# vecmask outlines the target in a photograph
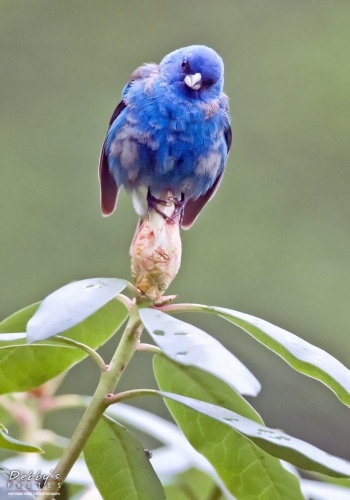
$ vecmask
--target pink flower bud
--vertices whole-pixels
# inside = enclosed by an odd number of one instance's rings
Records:
[[[180,235],[179,214],[172,220],[165,218],[153,208],[149,215],[141,222],[140,226],[135,235],[130,249],[131,257],[131,271],[137,288],[144,294],[152,299],[156,299],[164,293],[177,274],[180,267],[181,259],[181,240]],[[171,217],[175,209],[173,194],[169,192],[160,198],[167,203],[159,203],[157,206],[166,216]]]

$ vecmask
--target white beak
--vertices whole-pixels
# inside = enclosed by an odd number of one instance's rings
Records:
[[[197,73],[193,75],[187,75],[184,79],[185,84],[190,88],[194,90],[198,90],[201,88],[202,84],[202,77],[201,73]]]

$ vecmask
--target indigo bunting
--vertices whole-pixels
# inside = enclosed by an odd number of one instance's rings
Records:
[[[159,211],[159,197],[162,193],[172,191],[176,200],[176,215],[180,215],[181,226],[186,230],[191,226],[204,206],[214,195],[222,179],[232,139],[228,107],[228,98],[223,92],[224,65],[220,56],[211,48],[201,45],[195,45],[179,49],[165,56],[159,65],[152,63],[142,65],[133,72],[122,93],[121,99],[112,116],[100,157],[99,172],[101,191],[101,206],[103,215],[108,216],[114,211],[120,186],[132,192],[135,210],[140,216],[145,216],[148,210],[154,208]]]

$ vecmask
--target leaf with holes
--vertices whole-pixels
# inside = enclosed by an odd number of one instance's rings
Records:
[[[159,394],[177,403],[179,403],[199,413],[224,424],[239,432],[269,454],[286,461],[301,469],[319,472],[332,476],[339,477],[350,477],[350,463],[346,461],[328,454],[312,445],[286,434],[281,431],[265,427],[230,410],[201,401],[176,394],[161,391]],[[193,419],[189,425],[196,426],[201,426],[201,419]],[[186,420],[190,420],[189,415],[181,417],[181,426],[186,426]],[[181,408],[178,404],[173,405],[171,402],[172,413],[175,407]]]
[[[69,284],[54,292],[43,300],[39,308],[27,324],[27,336],[30,343],[41,340],[47,339],[57,334],[67,330],[80,323],[87,318],[100,309],[109,302],[127,286],[127,281],[114,278],[95,278],[80,281]]]
[[[229,385],[242,394],[256,396],[260,390],[260,384],[251,372],[229,351],[219,342],[207,333],[192,325],[179,320],[157,310],[144,308],[139,311],[142,322],[154,341],[170,359],[186,366],[192,366],[200,368],[205,371],[211,373]]]
[[[284,469],[279,460],[265,452],[237,431],[204,415],[197,414],[190,409],[172,402],[166,399],[166,403],[179,426],[193,447],[208,459],[229,491],[239,500],[249,499],[254,500],[302,500],[299,483],[295,476]],[[204,400],[214,405],[224,406],[253,420],[259,425],[263,425],[262,419],[242,397],[223,382],[212,375],[193,367],[183,367],[167,359],[163,356],[154,356],[154,370],[158,384],[162,390]],[[265,494],[261,495],[262,490]]]
[[[322,382],[332,390],[345,405],[350,406],[350,370],[340,362],[325,351],[309,343],[295,335],[266,321],[247,314],[225,308],[199,305],[195,305],[193,309],[199,311],[213,313],[223,318],[241,328],[267,347],[276,353],[296,370]]]
[[[0,394],[26,391],[44,383],[87,357],[86,353],[79,349],[58,345],[53,341],[48,340],[30,345],[26,344],[26,339],[11,340],[5,335],[5,340],[1,340],[4,335],[0,335],[0,378],[1,376]],[[113,300],[100,309],[84,321],[65,332],[65,336],[96,349],[105,343],[120,327],[127,317],[127,310],[120,302]],[[8,327],[12,321],[8,321]]]

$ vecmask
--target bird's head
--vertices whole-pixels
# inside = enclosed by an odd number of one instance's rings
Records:
[[[167,55],[160,63],[160,69],[168,84],[179,94],[191,99],[199,98],[206,101],[218,97],[222,91],[223,87],[224,67],[221,57],[211,48],[201,45],[195,45],[179,49]]]

